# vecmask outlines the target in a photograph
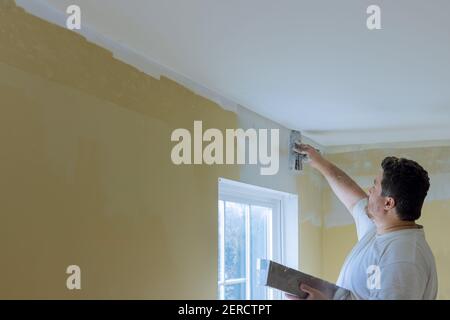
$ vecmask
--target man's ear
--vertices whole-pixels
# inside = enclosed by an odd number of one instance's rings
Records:
[[[384,210],[388,211],[394,209],[396,205],[395,199],[391,197],[385,197]]]

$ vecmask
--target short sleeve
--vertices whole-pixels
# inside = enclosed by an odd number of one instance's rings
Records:
[[[355,221],[357,232],[358,240],[361,240],[371,229],[375,228],[375,226],[372,220],[368,217],[367,212],[368,198],[363,198],[353,206],[352,215]]]

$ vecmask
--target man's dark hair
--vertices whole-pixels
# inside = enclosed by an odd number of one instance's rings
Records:
[[[383,177],[381,184],[382,188],[382,196],[391,197],[396,201],[396,211],[400,219],[404,221],[414,221],[420,218],[423,204],[426,196],[430,187],[430,180],[427,171],[415,161],[402,158],[388,157],[382,161]]]

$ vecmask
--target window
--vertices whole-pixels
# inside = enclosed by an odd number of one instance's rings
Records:
[[[262,280],[259,276],[260,259],[268,259],[287,264],[286,263],[289,256],[295,259],[291,265],[295,267],[297,263],[297,253],[298,243],[294,247],[295,253],[290,255],[283,254],[287,247],[284,242],[286,231],[284,225],[287,211],[294,215],[296,223],[297,196],[223,179],[219,179],[218,226],[219,243],[218,258],[218,298],[228,300],[254,300],[281,299],[281,294],[262,285]],[[296,242],[296,238],[291,241]]]

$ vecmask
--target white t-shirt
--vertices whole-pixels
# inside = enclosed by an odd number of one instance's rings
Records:
[[[352,291],[352,299],[413,300],[429,300],[436,299],[438,283],[434,257],[426,241],[423,229],[408,229],[377,235],[375,225],[366,214],[368,199],[361,199],[352,210],[357,229],[358,241],[347,258],[342,268],[337,285]]]

